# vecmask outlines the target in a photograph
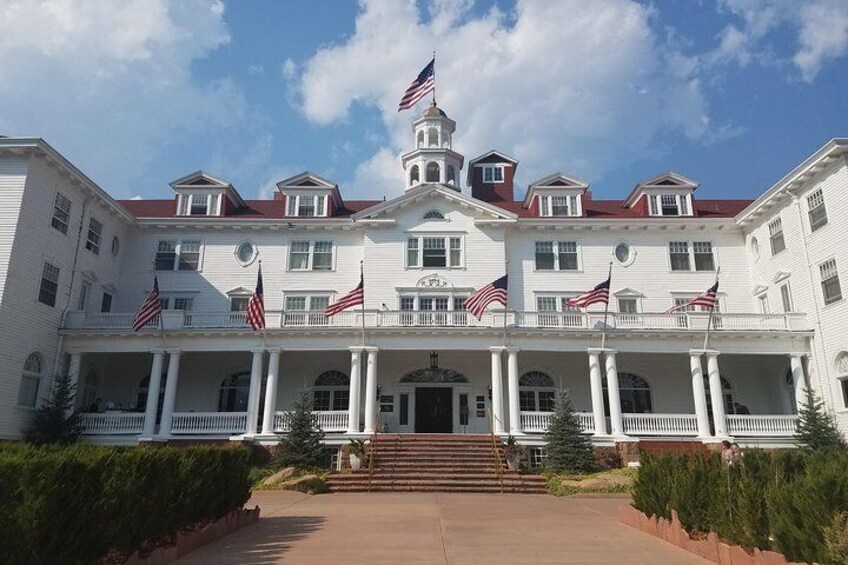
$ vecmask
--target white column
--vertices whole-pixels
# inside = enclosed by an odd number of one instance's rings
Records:
[[[376,397],[377,391],[377,358],[378,348],[374,347],[365,347],[368,354],[367,358],[365,400],[365,426],[364,433],[369,434],[374,434],[377,415],[377,401]]]
[[[590,387],[594,425],[594,436],[607,436],[606,421],[604,406],[600,359],[600,354],[603,350],[596,348],[588,348],[589,362],[589,369]]]
[[[277,396],[279,373],[279,366],[281,350],[278,348],[269,350],[269,362],[265,393],[265,401],[263,415],[262,434],[274,434],[274,418],[276,410]]]
[[[164,359],[164,350],[152,350],[153,357],[148,385],[148,390],[145,402],[145,412],[143,428],[143,435],[148,437],[153,435],[155,431],[156,417],[158,409],[158,402],[160,391],[162,370]]]
[[[490,347],[491,357],[491,395],[493,430],[495,434],[504,434],[503,394],[502,367],[502,357],[503,347]]]
[[[163,403],[162,413],[160,423],[160,435],[170,435],[172,428],[172,418],[174,410],[179,374],[179,364],[181,352],[178,350],[168,350],[169,356],[169,361]],[[151,375],[151,381],[158,377],[156,375]]]
[[[807,384],[803,366],[803,358],[804,354],[800,353],[790,353],[790,366],[793,382],[796,406],[797,411],[800,411],[806,403],[806,396],[805,391]]]
[[[347,434],[353,434],[359,432],[361,392],[361,368],[362,348],[350,348],[351,356],[350,383],[348,416],[349,420]]]
[[[617,366],[616,363],[616,351],[607,349],[605,351],[606,373],[608,388],[611,428],[611,434],[615,437],[620,437],[624,436],[623,422],[622,418]]]
[[[710,437],[710,433],[708,413],[706,401],[706,393],[704,383],[702,361],[701,357],[702,355],[702,350],[690,350],[690,371],[692,386],[695,411],[698,429],[698,438],[703,439]]]
[[[718,361],[719,351],[706,351],[710,393],[711,403],[712,407],[715,433],[716,437],[721,438],[727,437],[727,428],[723,394]]]
[[[68,371],[69,383],[73,391],[74,398],[74,402],[73,406],[76,407],[79,399],[79,390],[81,366],[82,354],[75,351],[70,353],[69,367]]]
[[[508,377],[508,396],[510,435],[523,435],[520,416],[519,387],[518,362],[517,361],[518,349],[507,349],[508,357],[507,369]]]
[[[251,349],[252,359],[251,375],[247,408],[247,422],[245,434],[255,434],[257,430],[261,390],[262,368],[264,353],[264,349]]]

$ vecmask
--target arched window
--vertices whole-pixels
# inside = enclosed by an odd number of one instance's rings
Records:
[[[732,386],[725,377],[721,376],[722,396],[726,414],[750,414],[749,408],[735,401]],[[708,375],[704,375],[704,382],[706,394],[706,400],[709,417],[712,423],[712,400],[710,392]]]
[[[652,403],[651,390],[646,380],[639,376],[631,373],[624,373],[620,372],[618,374],[621,408],[622,413],[652,413]],[[604,377],[603,382],[605,411],[609,415],[609,407],[608,402],[607,381]]]
[[[422,147],[424,146],[425,138],[425,134],[423,130],[420,130],[417,135],[417,147]]]
[[[35,407],[37,402],[41,379],[43,371],[43,359],[39,353],[31,353],[25,361],[19,388],[18,403],[20,406],[31,407]]]
[[[87,374],[82,388],[81,401],[79,405],[83,412],[97,412],[101,409],[97,401],[98,397],[97,393],[98,387],[98,376],[95,369],[91,369]]]
[[[429,162],[426,167],[426,175],[425,182],[440,182],[440,168],[438,163],[434,162]]]
[[[139,384],[135,410],[139,412],[145,412],[148,398],[150,375],[143,377]],[[160,377],[160,382],[157,415],[157,423],[159,420],[161,413],[163,404],[167,373],[163,371]]]
[[[420,174],[418,165],[413,165],[410,170],[409,184],[411,186],[420,182]]]
[[[448,165],[447,170],[447,182],[453,184],[457,184],[456,172],[456,168],[452,165]]]
[[[343,411],[348,409],[349,405],[350,378],[346,374],[340,371],[331,370],[320,374],[315,381],[313,389],[313,410],[320,411]]]
[[[428,220],[445,220],[443,213],[438,210],[434,210],[430,210],[424,214],[423,219]]]
[[[469,382],[465,376],[458,372],[450,369],[435,367],[413,370],[400,378],[400,383],[465,383]]]
[[[246,412],[247,408],[251,375],[249,371],[232,374],[223,380],[219,389],[218,412]]]
[[[428,147],[438,147],[438,131],[436,127],[431,127],[428,131]]]
[[[448,131],[443,131],[442,134],[442,147],[449,148],[450,148],[450,132]]]
[[[548,375],[540,371],[531,371],[523,374],[519,379],[519,391],[520,407],[521,411],[531,411],[552,412],[554,408],[555,392],[553,379]]]

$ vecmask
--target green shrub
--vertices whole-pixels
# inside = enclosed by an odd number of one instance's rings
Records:
[[[54,563],[95,563],[110,552],[125,556],[140,548],[171,537],[178,531],[214,519],[243,506],[249,497],[249,453],[246,449],[203,446],[182,449],[165,447],[110,448],[87,445],[30,447],[17,445],[0,447],[0,552],[5,562],[41,564]]]
[[[657,456],[646,454],[640,457],[640,466],[633,488],[633,505],[648,516],[653,515],[670,518],[670,506],[674,468],[677,461],[668,454],[664,454]]]
[[[825,527],[823,534],[827,550],[827,563],[838,564],[848,563],[848,511],[838,513],[835,517],[831,524]]]
[[[298,470],[304,470],[327,467],[325,456],[322,452],[323,448],[322,442],[324,434],[312,412],[313,403],[309,389],[301,389],[293,403],[289,418],[290,429],[286,436],[280,441],[273,462],[278,467],[294,467]]]
[[[38,445],[55,443],[62,444],[70,444],[76,442],[82,434],[81,414],[76,410],[75,403],[76,386],[68,375],[63,375],[55,379],[51,396],[37,411],[31,425],[25,435],[28,442]]]
[[[595,456],[594,451],[589,435],[583,432],[578,419],[574,411],[570,393],[566,388],[556,391],[554,410],[545,437],[547,444],[545,449],[546,453],[545,466],[552,473],[568,472],[591,472],[596,470]]]

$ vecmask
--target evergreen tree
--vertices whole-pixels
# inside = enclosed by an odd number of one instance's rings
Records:
[[[75,398],[76,388],[69,375],[57,377],[50,398],[37,411],[30,427],[26,433],[26,441],[37,445],[53,443],[62,444],[68,444],[76,442],[82,433],[81,418],[75,407]]]
[[[831,413],[827,411],[824,403],[809,386],[803,390],[807,400],[799,410],[798,415],[797,429],[795,437],[799,444],[808,450],[817,451],[825,451],[841,449],[844,447],[844,438],[837,425]]]
[[[573,408],[570,392],[566,390],[559,390],[556,395],[555,408],[545,438],[547,442],[546,451],[547,455],[545,464],[548,469],[554,472],[590,472],[596,469],[594,450],[588,435],[583,432]]]
[[[302,389],[298,394],[289,413],[290,432],[280,441],[275,459],[280,466],[287,467],[291,466],[299,470],[313,469],[322,466],[322,441],[325,434],[312,414],[313,405],[309,389]]]

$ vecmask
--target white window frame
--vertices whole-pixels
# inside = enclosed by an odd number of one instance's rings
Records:
[[[538,196],[539,202],[539,217],[580,217],[582,214],[581,203],[581,199],[578,195],[572,194],[546,194]],[[564,198],[565,202],[566,214],[554,214],[554,198]]]
[[[835,258],[832,258],[819,264],[820,286],[822,292],[823,302],[826,306],[832,304],[840,302],[842,300],[843,296],[841,288],[841,281],[839,278],[838,267]],[[832,297],[829,300],[825,292],[825,283],[833,278],[835,278],[837,283],[839,292],[838,296]],[[825,278],[826,273],[830,275]]]
[[[51,220],[51,226],[62,234],[67,235],[70,219],[72,204],[71,200],[61,193],[57,191],[56,195],[54,199],[53,212]]]
[[[286,194],[286,215],[292,217],[327,217],[328,211],[328,205],[329,199],[326,194]],[[301,204],[301,197],[309,197],[313,199],[311,207],[313,211],[313,215],[307,214],[300,214],[302,202]]]
[[[202,272],[205,246],[203,239],[186,239],[161,239],[156,241],[156,247],[154,250],[154,267],[156,271],[163,272]],[[196,269],[180,269],[180,259],[183,245],[198,243],[198,260]],[[159,247],[162,242],[170,243],[174,245],[174,258],[173,263],[170,268],[158,268],[157,258],[159,254]]]
[[[785,238],[785,234],[782,227],[782,221],[779,216],[768,223],[770,247],[771,255],[774,256],[787,249]],[[780,242],[780,249],[775,250],[778,239]]]
[[[646,194],[649,206],[649,215],[657,217],[685,217],[692,216],[692,208],[691,194],[675,193],[677,194],[660,193],[658,194]],[[673,214],[664,214],[662,201],[663,197],[674,197],[677,213]]]
[[[101,295],[100,310],[101,313],[107,313],[112,312],[112,308],[114,304],[115,293],[108,290],[103,290]],[[109,306],[108,310],[104,310],[104,302],[107,296],[109,297]]]
[[[575,240],[570,241],[550,240],[540,240],[534,242],[533,251],[533,264],[534,272],[582,272],[581,246],[579,241]],[[552,243],[552,250],[554,257],[553,269],[538,269],[536,258],[537,253],[536,248],[540,244]],[[576,260],[576,267],[573,269],[562,269],[560,263],[560,250],[561,244],[573,244],[575,248],[574,252]]]
[[[21,372],[21,380],[19,384],[19,390],[16,405],[22,408],[35,409],[38,403],[38,397],[40,390],[42,378],[44,374],[45,362],[43,356],[36,352],[33,352],[26,357],[23,368]],[[24,383],[28,381],[34,382],[34,396],[31,402],[22,403],[22,394],[24,390]],[[39,364],[39,373],[27,368],[27,363],[32,356],[36,356]]]
[[[641,313],[640,298],[635,296],[620,296],[616,297],[616,301],[617,313],[622,314],[629,315]],[[633,312],[624,312],[622,309],[622,301],[632,302],[635,308]]]
[[[781,301],[784,313],[790,313],[794,311],[794,305],[792,297],[790,283],[786,282],[785,284],[781,285],[780,289],[781,293]]]
[[[103,225],[100,221],[93,217],[89,217],[89,222],[86,241],[85,248],[96,255],[99,255],[100,248],[102,241],[103,229]]]
[[[182,193],[179,195],[178,208],[178,216],[194,217],[211,216],[220,216],[223,198],[221,193],[196,192],[194,193]],[[201,214],[192,214],[192,208],[196,205],[203,205],[205,208],[205,213]]]
[[[465,234],[461,233],[420,233],[418,234],[407,234],[404,258],[405,269],[410,270],[421,270],[428,269],[451,270],[464,269],[466,257],[465,250]],[[445,261],[445,266],[423,266],[424,258],[424,239],[444,239]],[[452,248],[452,244],[453,240],[459,240],[460,244],[459,249],[459,264],[453,264],[452,257],[452,251],[457,250]],[[415,253],[415,265],[410,260],[411,251]],[[410,242],[415,241],[418,248],[410,248]]]
[[[718,263],[717,250],[714,244],[709,240],[702,240],[698,241],[690,240],[672,240],[668,242],[667,249],[668,266],[669,272],[674,273],[714,272],[715,272]],[[685,244],[688,257],[688,269],[673,269],[672,256],[672,243]],[[709,244],[712,257],[712,269],[697,269],[695,246],[699,244]]]
[[[308,325],[326,325],[330,322],[324,314],[326,307],[333,303],[336,297],[335,293],[327,291],[297,291],[293,292],[284,292],[282,301],[283,321],[283,326]],[[289,300],[300,299],[304,301],[304,309],[292,308],[289,307]],[[318,304],[314,304],[313,301],[318,301]]]
[[[579,295],[577,292],[569,293],[534,292],[534,306],[537,313],[539,325],[547,327],[553,326],[574,327],[581,327],[583,323],[583,310],[579,307],[567,305],[567,301]],[[549,301],[553,301],[554,309],[542,309],[540,304],[542,300]]]
[[[193,311],[195,297],[195,293],[189,294],[173,293],[175,294],[166,294],[160,296],[160,302],[163,310]],[[178,305],[183,307],[177,308]]]
[[[291,272],[331,272],[335,271],[336,263],[336,257],[337,247],[335,241],[330,239],[312,240],[303,240],[299,239],[290,241],[288,247],[289,248],[287,270]],[[329,243],[331,247],[331,254],[330,267],[326,269],[324,268],[315,269],[314,264],[315,248],[317,243]],[[292,255],[294,251],[294,244],[308,244],[308,252],[298,251],[298,253],[308,253],[306,267],[302,268],[293,268]]]
[[[480,165],[482,182],[488,184],[504,183],[505,173],[505,166],[501,164],[487,165]],[[487,181],[487,172],[491,176]],[[498,180],[498,172],[500,177]]]
[[[91,281],[86,280],[82,280],[79,291],[77,303],[77,311],[86,311],[89,304],[89,299],[91,295],[93,289],[93,285]]]
[[[827,212],[823,196],[823,192],[821,188],[819,188],[811,194],[807,196],[808,218],[810,226],[811,232],[814,232],[828,224]],[[818,214],[820,209],[823,216],[814,222],[814,214]]]
[[[770,314],[770,306],[767,292],[763,292],[757,296],[760,313],[765,315]]]
[[[44,261],[39,283],[37,299],[39,303],[44,304],[51,307],[55,307],[58,297],[60,275],[61,273],[61,269],[49,261]],[[44,289],[44,285],[45,281],[56,286],[52,291],[52,303],[48,303],[41,300],[41,295]]]

